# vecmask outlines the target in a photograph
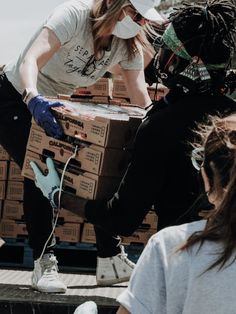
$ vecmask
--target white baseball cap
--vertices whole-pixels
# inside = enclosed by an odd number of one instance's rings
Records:
[[[160,22],[164,21],[163,17],[159,14],[155,8],[157,6],[160,4],[160,0],[129,0],[135,9],[145,18],[151,21],[160,21]]]

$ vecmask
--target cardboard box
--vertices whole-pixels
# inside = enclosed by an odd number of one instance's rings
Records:
[[[24,182],[16,181],[8,181],[7,188],[6,199],[11,200],[17,200],[22,201],[24,196]]]
[[[122,242],[124,244],[138,243],[139,244],[146,244],[151,236],[157,232],[157,230],[156,229],[148,228],[150,229],[144,228],[138,228],[131,236],[127,237],[125,237],[121,236]],[[95,232],[93,226],[93,224],[88,223],[84,223],[83,226],[81,240],[82,243],[96,243],[96,237]]]
[[[23,202],[17,201],[5,200],[4,203],[2,217],[4,219],[21,220],[24,218]]]
[[[123,245],[124,244],[130,244],[135,243],[142,244],[146,245],[146,244],[151,236],[157,232],[156,229],[144,229],[140,228],[136,230],[131,236],[127,237],[121,237]]]
[[[8,154],[4,148],[0,145],[0,160],[9,160],[10,158],[9,154]]]
[[[126,106],[130,104],[130,99],[128,98],[112,98],[114,99],[110,100],[110,104],[112,105],[116,105],[121,106],[126,105]]]
[[[26,227],[26,223],[16,222],[13,220],[8,220],[2,219],[0,223],[0,236],[2,236],[4,238],[10,238],[25,237],[28,233]]]
[[[8,176],[8,180],[17,181],[24,181],[24,177],[22,176],[21,175],[21,170],[19,166],[13,161],[10,161]]]
[[[101,104],[81,103],[66,101],[61,101],[66,107],[57,107],[53,108],[55,116],[61,124],[65,134],[83,141],[85,141],[105,147],[121,148],[131,146],[138,127],[146,113],[146,111],[140,107],[128,106],[118,106]]]
[[[164,90],[163,88],[159,83],[156,90],[156,86],[151,87],[147,87],[148,93],[152,101],[157,101],[164,97],[166,92],[165,88]]]
[[[152,229],[157,230],[158,221],[158,217],[155,211],[149,211],[145,218],[144,219],[142,223],[142,227],[144,228],[148,228]]]
[[[84,243],[96,243],[96,238],[94,229],[93,224],[88,223],[84,223],[82,228],[84,229],[82,229],[81,242]]]
[[[88,90],[90,91],[92,95],[101,96],[107,96],[112,97],[113,82],[111,79],[107,78],[102,78],[97,81],[97,82],[90,86],[88,86]]]
[[[90,86],[86,87],[80,87],[76,88],[73,92],[73,95],[83,95],[102,96],[107,96],[112,97],[112,93],[113,83],[111,79],[107,78],[102,78],[97,81],[97,82]]]
[[[117,176],[122,177],[126,169],[128,164],[129,158],[129,151],[120,149],[106,148],[93,144],[89,144],[85,142],[78,141],[72,144],[49,137],[43,132],[35,127],[35,124],[32,125],[28,140],[27,149],[38,154],[48,156],[60,162],[65,163],[75,151],[75,144],[78,148],[76,158],[70,161],[75,166],[82,170],[87,171],[103,176]]]
[[[0,161],[0,180],[7,180],[8,166],[8,161]]]
[[[0,221],[2,217],[3,207],[3,202],[4,201],[0,200]]]
[[[63,220],[64,223],[70,222],[71,223],[82,223],[84,222],[83,218],[82,218],[79,216],[75,214],[70,211],[63,208],[62,207],[59,211],[59,218],[57,219],[62,220]]]
[[[62,94],[58,94],[57,97],[58,99],[63,100],[70,100],[71,96],[72,95]]]
[[[4,200],[6,195],[7,181],[0,181],[0,200]]]
[[[93,103],[104,104],[110,104],[110,98],[106,96],[93,96],[91,100]]]
[[[65,173],[64,177],[63,186],[64,190],[77,195],[83,198],[88,199],[102,199],[111,197],[118,187],[121,179],[116,177],[103,177],[87,172],[81,172],[73,173],[74,169],[69,166],[68,165],[68,169]],[[35,161],[43,172],[47,175],[47,167],[45,161],[45,157],[37,154],[27,150],[25,157],[22,175],[30,179],[34,180],[34,174],[32,169],[30,165],[30,161]],[[55,165],[60,175],[64,166],[62,163],[55,161]]]
[[[112,96],[114,97],[129,98],[129,95],[125,84],[123,80],[119,78],[115,78],[113,81],[113,91]]]
[[[55,236],[62,242],[72,242],[76,243],[80,241],[80,224],[66,223],[64,225],[60,225],[56,226],[55,231]]]

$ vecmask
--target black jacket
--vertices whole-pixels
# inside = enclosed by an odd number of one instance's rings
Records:
[[[110,201],[88,201],[86,208],[86,216],[92,223],[100,225],[104,228],[110,230],[113,234],[129,235],[139,226],[150,207],[154,204],[159,220],[159,225],[158,229],[170,225],[188,222],[196,218],[189,210],[199,194],[199,185],[197,172],[192,166],[190,157],[191,147],[188,143],[193,141],[193,134],[192,130],[196,127],[196,122],[203,122],[208,114],[214,114],[219,113],[224,115],[236,111],[236,103],[231,99],[225,96],[197,95],[192,96],[183,96],[178,99],[174,98],[168,105],[164,100],[154,103],[152,108],[147,114],[136,135],[132,160],[117,192]],[[184,217],[180,218],[185,213]]]

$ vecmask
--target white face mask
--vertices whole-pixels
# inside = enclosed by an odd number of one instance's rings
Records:
[[[118,38],[127,39],[135,37],[142,28],[142,26],[133,21],[131,17],[128,15],[126,15],[122,20],[117,22],[113,30],[112,34],[118,37]]]

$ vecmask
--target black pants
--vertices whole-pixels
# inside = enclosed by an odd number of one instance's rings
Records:
[[[0,143],[6,150],[20,167],[22,168],[23,164],[32,117],[27,107],[23,102],[20,95],[15,89],[3,73],[0,77]],[[24,212],[29,238],[29,245],[33,250],[33,254],[35,259],[39,257],[41,253],[45,243],[49,236],[52,230],[52,209],[50,204],[40,191],[35,185],[34,181],[25,178],[24,189]],[[95,226],[97,241],[98,256],[105,257],[116,255],[120,250],[118,246],[119,241],[102,229]],[[54,236],[49,242],[46,252],[50,250],[55,244]]]
[[[29,132],[31,125],[31,120],[32,116],[26,106],[21,99],[21,95],[19,94],[8,80],[5,74],[0,74],[0,143],[6,150],[20,167],[22,168],[23,164]],[[42,249],[52,230],[52,210],[49,202],[43,195],[39,189],[35,186],[34,181],[25,178],[24,189],[24,214],[29,237],[29,245],[33,250],[33,254],[35,259],[40,256]],[[53,237],[49,242],[48,249],[56,243]]]

